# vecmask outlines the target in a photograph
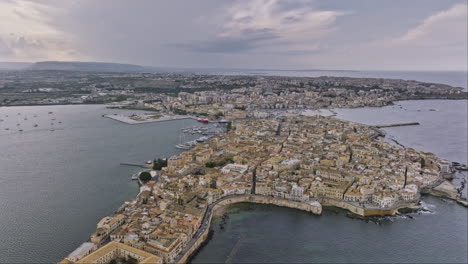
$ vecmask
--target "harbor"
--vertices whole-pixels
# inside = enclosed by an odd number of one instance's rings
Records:
[[[137,114],[127,115],[114,114],[116,113],[112,114],[105,114],[102,116],[108,118],[128,124],[132,125],[150,123],[169,121],[189,119],[197,120],[197,118],[192,116],[182,115],[161,115],[152,113],[148,114],[143,114],[135,115]]]
[[[185,127],[181,128],[181,132],[179,136],[179,142],[174,146],[177,148],[183,150],[188,150],[200,143],[202,143],[214,136],[219,135],[225,133],[225,129],[223,123],[217,123],[213,125],[208,125],[204,122],[200,122],[200,119],[196,120],[205,125],[199,126],[195,126]],[[193,140],[187,141],[186,138],[186,134],[197,135],[202,135],[202,136]],[[212,124],[214,123],[209,123]]]

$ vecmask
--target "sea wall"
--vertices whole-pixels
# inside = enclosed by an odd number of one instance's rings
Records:
[[[212,221],[212,217],[209,217],[207,227],[205,230],[195,242],[185,253],[177,262],[178,263],[187,263],[187,261],[198,249],[201,245],[205,242],[209,235],[211,222]]]
[[[411,204],[404,205],[400,207],[396,208],[387,209],[369,208],[365,208],[348,203],[344,201],[336,200],[334,199],[324,198],[320,200],[322,206],[332,206],[344,209],[350,211],[350,212],[364,217],[369,216],[381,216],[394,215],[397,213],[398,209],[404,207],[411,206]]]
[[[274,204],[272,205],[287,207],[307,211],[316,214],[321,214],[322,210],[321,204],[317,202],[313,203],[306,203],[293,201],[271,197],[264,196],[250,195],[243,195],[241,196],[236,196],[223,199],[219,201],[214,205],[210,215],[207,220],[208,222],[207,227],[204,231],[199,237],[185,253],[177,262],[180,263],[186,263],[187,261],[197,250],[205,241],[208,238],[213,214],[222,211],[226,206],[237,203],[244,203],[242,202],[265,204]]]
[[[283,199],[266,196],[248,195],[250,196],[238,196],[226,199],[221,201],[215,205],[214,210],[215,212],[231,204],[247,202],[249,203],[268,204],[272,204],[278,206],[287,207],[291,208],[310,212],[316,214],[322,214],[322,206],[318,202],[314,204],[294,201]]]

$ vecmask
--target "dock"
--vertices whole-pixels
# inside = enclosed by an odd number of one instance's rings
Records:
[[[168,116],[170,115],[165,115],[157,119],[147,119],[137,120],[133,119],[129,116],[113,114],[106,114],[102,116],[108,118],[124,123],[132,125],[161,122],[168,121],[181,120],[188,119],[192,119],[196,120],[197,118],[193,116],[181,115],[176,115]]]
[[[407,126],[420,125],[420,123],[418,122],[409,122],[407,123],[400,123],[388,124],[380,125],[376,125],[373,127],[380,128],[394,127],[403,126]]]
[[[145,168],[149,168],[146,166],[141,164],[127,163],[120,163],[120,165],[129,166],[138,167]]]

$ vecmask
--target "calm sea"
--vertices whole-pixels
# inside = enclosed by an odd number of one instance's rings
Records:
[[[131,174],[142,169],[135,167],[120,166],[121,161],[142,164],[148,159],[168,157],[179,152],[173,145],[178,144],[180,128],[198,123],[192,120],[151,123],[139,125],[129,125],[103,117],[107,113],[122,113],[122,110],[110,110],[101,105],[82,105],[80,106],[52,106],[6,107],[0,108],[0,135],[0,238],[0,262],[37,263],[48,263],[60,260],[85,241],[94,230],[99,219],[112,213],[125,201],[133,198],[138,192],[137,182],[131,180]]]
[[[395,217],[387,218],[380,224],[347,218],[343,212],[337,213],[325,210],[321,217],[300,211],[272,206],[240,204],[231,208],[232,212],[223,231],[215,224],[212,228],[214,232],[212,239],[193,259],[194,263],[316,263],[451,263],[464,263],[468,262],[467,225],[467,208],[453,202],[431,197],[423,197],[424,212],[411,214],[411,218]],[[381,108],[335,109],[338,118],[372,125],[411,121],[420,122],[420,126],[385,128],[388,137],[408,147],[431,152],[449,160],[467,163],[467,101],[426,100],[424,101],[403,101],[391,106]],[[455,185],[467,178],[467,172],[455,174]],[[327,111],[322,109],[322,114],[327,115]]]
[[[386,78],[395,79],[414,80],[426,82],[441,83],[463,88],[467,89],[468,76],[467,72],[459,71],[338,71],[316,70],[305,70],[301,71],[283,70],[234,70],[230,71],[224,71],[212,72],[215,74],[246,75],[286,76],[309,77],[331,76],[344,77],[353,77],[362,78],[366,77],[371,78]]]
[[[137,125],[127,125],[101,116],[108,113],[123,113],[119,110],[111,110],[99,105],[69,106],[0,107],[0,172],[0,262],[33,263],[58,261],[88,239],[89,234],[94,231],[98,220],[114,211],[126,200],[133,198],[137,191],[137,185],[129,179],[138,168],[120,166],[120,162],[141,162],[158,157],[168,157],[179,152],[175,148],[181,127],[192,125],[195,121],[177,121]],[[424,198],[428,211],[411,219],[392,219],[380,225],[346,218],[342,213],[325,212],[323,216],[314,216],[298,211],[275,207],[253,207],[233,213],[224,231],[215,230],[213,239],[195,258],[194,262],[308,262],[313,261],[336,262],[372,262],[376,261],[397,262],[467,262],[466,215],[468,210],[452,202],[431,198]],[[466,161],[466,101],[406,101],[395,107],[340,110],[338,117],[363,122],[391,122],[395,117],[421,122],[421,126],[388,129],[389,134],[404,145],[431,152],[451,160]],[[440,81],[454,79],[448,76]],[[438,111],[427,111],[433,107]]]

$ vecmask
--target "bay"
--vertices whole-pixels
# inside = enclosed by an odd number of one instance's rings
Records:
[[[41,106],[7,107],[0,108],[0,135],[0,238],[0,262],[15,263],[47,263],[59,261],[88,239],[100,218],[112,213],[125,201],[133,198],[138,192],[137,182],[131,180],[131,175],[142,168],[121,166],[119,162],[126,162],[142,164],[148,159],[168,157],[180,152],[173,146],[178,143],[180,128],[198,123],[191,120],[129,125],[103,117],[102,114],[119,113],[132,113],[137,111],[110,110],[101,105],[78,105],[76,106]]]
[[[133,198],[139,189],[129,178],[138,168],[119,166],[120,162],[142,162],[148,159],[170,156],[180,152],[174,148],[181,127],[192,125],[194,121],[176,121],[132,126],[102,117],[102,113],[130,113],[138,111],[110,110],[100,105],[67,106],[0,107],[0,153],[0,258],[0,262],[21,263],[54,262],[60,260],[87,239],[101,217],[111,214],[126,200]],[[320,217],[285,208],[273,207],[240,207],[233,214],[224,231],[216,230],[212,239],[195,258],[194,262],[223,262],[227,260],[235,262],[409,262],[467,262],[466,218],[467,210],[453,202],[428,197],[423,200],[429,211],[410,219],[395,219],[379,225],[346,218],[344,214],[327,211]],[[386,129],[389,140],[393,138],[406,146],[434,153],[448,160],[466,162],[466,101],[432,100],[399,102],[393,107],[336,110],[339,118],[370,124],[378,124],[399,121],[419,121],[421,126]],[[428,72],[424,73],[360,72],[359,76],[412,79],[445,83],[466,88],[466,73]],[[320,71],[316,75],[345,75],[334,72],[324,74]],[[279,75],[299,75],[282,71]],[[459,180],[467,174],[460,174],[455,181]],[[300,73],[308,77],[312,73]],[[238,243],[239,235],[243,240]]]

